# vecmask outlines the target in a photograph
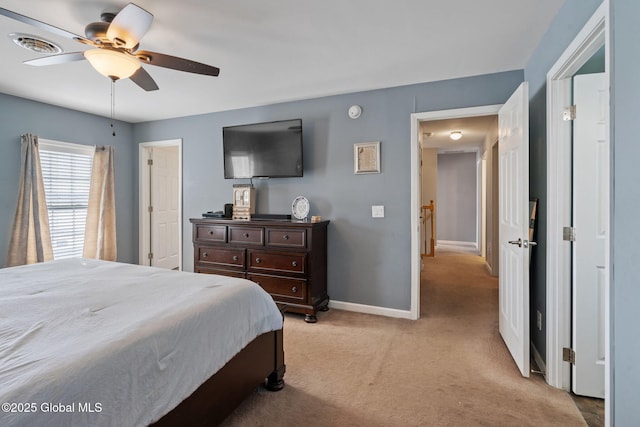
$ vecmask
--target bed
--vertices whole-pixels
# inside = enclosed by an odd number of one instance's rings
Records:
[[[223,276],[179,272],[112,262],[83,259],[68,259],[0,270],[0,425],[103,426],[184,425],[213,425],[219,423],[253,390],[263,382],[273,391],[282,388],[285,368],[282,346],[282,315],[269,295],[251,281]]]

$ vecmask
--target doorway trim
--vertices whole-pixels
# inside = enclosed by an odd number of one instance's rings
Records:
[[[546,301],[546,380],[552,386],[566,390],[570,389],[570,365],[562,360],[562,347],[571,347],[571,248],[563,239],[563,227],[571,224],[571,182],[572,178],[571,157],[571,126],[569,122],[562,120],[562,111],[572,103],[571,77],[587,62],[598,49],[605,45],[605,77],[609,82],[609,70],[608,1],[605,0],[600,6],[560,57],[547,74],[547,233],[546,248],[547,280]],[[605,424],[609,425],[608,417],[610,405],[610,364],[609,325],[610,277],[606,277],[608,290],[605,294],[606,319],[605,332]],[[606,264],[610,274],[610,232],[606,239]],[[609,140],[608,122],[606,136]]]
[[[410,319],[415,320],[420,319],[420,302],[421,238],[420,221],[421,199],[420,166],[420,140],[419,135],[420,123],[425,121],[474,117],[478,116],[497,115],[503,104],[497,104],[465,108],[416,113],[412,113],[410,117],[411,123],[411,165],[410,169],[411,183],[411,211],[410,215],[411,231],[411,287],[410,310]]]
[[[150,225],[148,213],[148,209],[150,196],[149,191],[149,176],[147,172],[148,149],[155,147],[178,147],[178,239],[179,245],[178,250],[179,266],[179,270],[183,271],[182,219],[183,215],[182,190],[182,139],[173,139],[171,140],[155,141],[139,143],[139,163],[138,167],[139,175],[139,210],[139,256],[138,265],[148,265],[148,260],[147,255],[150,251]]]

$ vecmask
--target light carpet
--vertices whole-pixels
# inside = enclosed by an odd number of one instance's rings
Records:
[[[284,342],[287,371],[285,376],[286,386],[282,391],[274,393],[258,389],[225,421],[224,426],[575,426],[586,425],[580,413],[567,393],[547,385],[542,377],[522,378],[498,332],[498,280],[488,275],[480,256],[447,250],[437,250],[435,258],[426,258],[421,290],[421,320],[413,321],[334,310],[319,313],[317,324],[306,324],[299,315],[286,314]]]

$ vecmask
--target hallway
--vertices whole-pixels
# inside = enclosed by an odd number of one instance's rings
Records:
[[[478,352],[479,359],[498,356],[504,367],[516,368],[499,334],[498,327],[498,278],[490,276],[486,269],[484,259],[478,255],[474,248],[469,247],[441,245],[436,248],[436,258],[424,258],[424,267],[421,277],[421,316],[428,317],[453,316],[457,318],[469,317],[468,323],[477,326],[479,321],[485,321],[484,327],[491,332],[491,350],[487,353]],[[586,398],[569,394],[590,427],[602,426],[604,421],[602,400]],[[540,374],[532,373],[531,382],[545,381]],[[538,369],[533,364],[531,369]]]

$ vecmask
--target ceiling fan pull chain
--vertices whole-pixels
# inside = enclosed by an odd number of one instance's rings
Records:
[[[110,110],[111,122],[110,126],[112,129],[112,136],[116,136],[113,120],[114,120],[115,110],[115,79],[111,79],[111,112]]]

